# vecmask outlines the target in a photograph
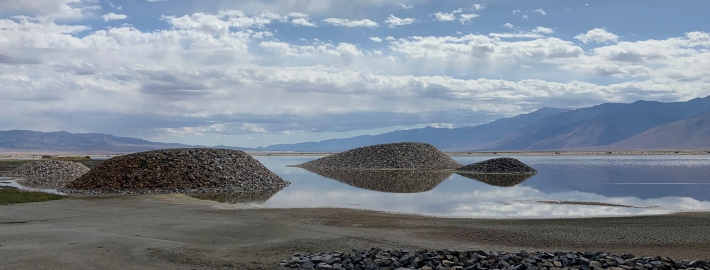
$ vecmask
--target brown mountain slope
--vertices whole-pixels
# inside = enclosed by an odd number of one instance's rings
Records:
[[[657,126],[637,135],[610,145],[609,148],[618,149],[672,149],[676,150],[680,149],[687,150],[710,150],[710,112],[691,118],[670,123]]]

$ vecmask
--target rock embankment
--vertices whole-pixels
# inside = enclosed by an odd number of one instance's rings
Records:
[[[335,169],[408,169],[431,170],[454,169],[458,168],[462,165],[457,162],[431,144],[411,142],[400,143],[382,144],[363,147],[350,150],[311,161],[298,165],[299,167],[308,168]]]
[[[4,176],[9,177],[13,177],[24,178],[18,181],[19,184],[29,187],[51,189],[61,187],[70,182],[75,180],[90,170],[89,168],[79,163],[67,161],[49,160],[41,160],[39,161],[27,162],[15,168],[9,173]]]
[[[536,174],[537,171],[520,161],[514,158],[495,158],[460,167],[457,171],[468,173],[491,174]]]
[[[382,192],[397,193],[416,193],[428,191],[434,188],[452,175],[452,172],[413,170],[344,170],[332,169],[304,168],[307,170],[325,177],[356,187],[364,189]]]
[[[375,248],[368,250],[355,250],[348,252],[332,252],[313,254],[296,253],[291,258],[281,261],[277,267],[284,269],[418,269],[426,270],[439,269],[465,270],[474,269],[575,269],[590,270],[613,269],[647,269],[651,270],[670,269],[710,269],[710,261],[694,260],[675,261],[669,258],[655,257],[638,257],[629,254],[615,255],[603,252],[594,253],[568,252],[537,252],[533,253],[521,252],[517,253],[474,251],[437,250],[433,251],[426,250],[413,252],[405,249],[397,250]]]
[[[278,189],[290,185],[255,159],[242,151],[235,150],[200,148],[190,149],[169,149],[144,152],[111,158],[98,165],[89,172],[59,191],[69,193],[80,193],[85,194],[108,193],[139,194],[152,193],[218,193]]]

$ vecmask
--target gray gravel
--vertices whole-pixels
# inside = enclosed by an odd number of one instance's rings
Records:
[[[474,173],[493,174],[533,174],[537,173],[537,171],[520,161],[514,158],[495,158],[476,163],[463,166],[457,169],[457,171]]]
[[[33,188],[42,188],[51,189],[61,187],[70,182],[75,180],[89,171],[89,168],[79,163],[69,161],[47,160],[40,160],[42,161],[27,162],[17,167],[9,173],[4,176],[9,177],[13,177],[24,178],[18,181],[21,185]]]
[[[669,258],[655,257],[638,257],[629,254],[617,255],[601,252],[596,253],[566,252],[538,252],[532,253],[522,252],[516,253],[476,251],[434,250],[411,251],[404,249],[397,250],[374,248],[369,250],[353,250],[349,252],[332,252],[313,254],[295,253],[291,258],[281,261],[277,267],[284,269],[420,269],[424,270],[441,269],[477,270],[482,269],[529,270],[568,270],[572,269],[591,270],[611,269],[615,270],[648,269],[710,269],[710,262],[699,260],[675,261]]]
[[[356,187],[375,191],[395,193],[415,193],[428,191],[434,188],[453,174],[452,172],[429,171],[417,170],[366,170],[344,169],[334,169],[304,168],[307,170],[328,178]]]
[[[157,193],[231,193],[235,192],[279,189],[291,184],[269,170],[258,161],[244,152],[236,150],[201,148],[185,148],[150,151],[115,157],[107,160],[97,166],[89,172],[59,191],[67,193],[93,194],[104,193],[140,194]]]
[[[298,165],[300,167],[307,168],[340,169],[411,169],[430,170],[453,169],[459,168],[462,165],[432,145],[426,143],[406,142],[402,143],[381,144],[363,147],[350,150],[311,161]]]

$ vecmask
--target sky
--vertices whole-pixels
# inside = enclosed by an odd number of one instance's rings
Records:
[[[243,0],[239,1],[189,0],[0,0],[0,130],[23,129],[44,131],[95,132],[160,141],[212,146],[221,145],[252,147],[328,139],[430,126],[448,128],[477,125],[547,107],[576,109],[608,102],[632,102],[637,100],[682,101],[710,95],[710,22],[705,11],[710,10],[710,1],[600,0],[533,1],[529,0],[494,1],[374,0]]]

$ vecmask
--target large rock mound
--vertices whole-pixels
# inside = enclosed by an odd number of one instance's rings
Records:
[[[168,149],[137,153],[108,159],[75,181],[69,184],[60,191],[72,193],[196,193],[212,192],[217,193],[229,192],[265,190],[281,188],[290,184],[269,170],[258,161],[244,152],[236,150],[190,148],[192,149]]]
[[[413,170],[347,170],[331,169],[305,168],[307,170],[320,175],[355,187],[374,191],[394,193],[416,193],[428,191],[434,188],[452,175],[452,172]]]
[[[18,181],[19,184],[29,187],[36,188],[44,188],[49,189],[61,187],[70,182],[75,180],[90,170],[89,168],[79,163],[67,161],[49,160],[40,160],[42,161],[27,162],[17,167],[4,176],[22,178],[24,179]]]
[[[516,159],[512,158],[496,158],[480,162],[463,166],[457,169],[457,171],[463,172],[485,174],[536,174],[537,171],[520,161]]]
[[[453,169],[459,168],[462,165],[451,158],[432,145],[425,143],[406,142],[402,143],[381,144],[363,147],[350,150],[304,163],[298,167],[309,168],[336,169],[411,169],[430,170]]]

